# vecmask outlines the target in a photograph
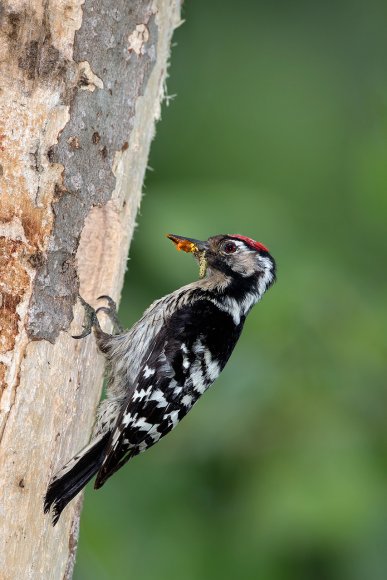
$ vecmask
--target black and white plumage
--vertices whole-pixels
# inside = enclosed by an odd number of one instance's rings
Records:
[[[101,330],[94,310],[84,302],[89,323],[84,333],[79,338],[86,336],[94,326],[97,344],[106,357],[109,371],[108,397],[100,404],[91,443],[65,465],[51,480],[45,498],[45,513],[53,507],[53,523],[57,522],[64,507],[96,473],[95,489],[101,487],[109,477],[130,459],[153,445],[176,426],[219,375],[229,358],[241,333],[247,314],[275,280],[275,262],[265,246],[249,238],[238,235],[217,235],[204,242],[173,235],[168,235],[178,248],[194,254],[200,265],[201,279],[181,288],[153,303],[131,330],[110,335]],[[103,307],[117,325],[113,300],[107,297],[110,308]]]

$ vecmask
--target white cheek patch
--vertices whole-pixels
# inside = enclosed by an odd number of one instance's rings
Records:
[[[232,261],[231,267],[237,272],[244,277],[252,276],[256,270],[256,258],[255,260],[256,252],[249,248],[242,242],[237,242],[233,241],[239,246],[239,251],[235,253],[230,255],[231,259],[235,254],[235,260]]]
[[[258,284],[258,291],[261,297],[263,295],[269,285],[272,283],[273,279],[272,263],[270,259],[266,257],[259,257],[259,263],[263,271],[259,279]]]
[[[270,259],[269,258],[260,256],[259,259],[259,264],[263,266],[265,270],[271,271],[272,267],[272,263]]]

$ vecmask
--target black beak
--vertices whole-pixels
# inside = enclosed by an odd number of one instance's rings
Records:
[[[195,253],[202,252],[208,249],[208,243],[198,240],[185,237],[179,236],[172,234],[166,234],[168,238],[175,243],[178,250],[182,250],[189,253]]]

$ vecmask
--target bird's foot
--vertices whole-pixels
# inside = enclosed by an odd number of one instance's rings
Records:
[[[106,300],[108,305],[109,306],[100,306],[96,311],[96,315],[100,312],[104,312],[109,318],[113,324],[113,330],[114,334],[120,334],[124,332],[124,329],[120,323],[117,314],[117,309],[115,301],[110,297],[106,295],[103,295],[98,298],[98,300]]]
[[[97,313],[95,309],[90,305],[79,295],[78,297],[85,310],[85,320],[83,326],[84,331],[80,334],[71,336],[75,339],[80,339],[84,338],[90,334],[93,327],[100,329],[100,325],[97,317]]]

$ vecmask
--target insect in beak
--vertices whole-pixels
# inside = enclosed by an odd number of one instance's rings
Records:
[[[193,253],[199,262],[199,275],[201,279],[205,276],[207,267],[207,259],[206,261],[205,253],[208,248],[208,243],[198,240],[175,235],[173,234],[167,234],[168,238],[175,243],[177,250],[182,250],[188,253]]]

